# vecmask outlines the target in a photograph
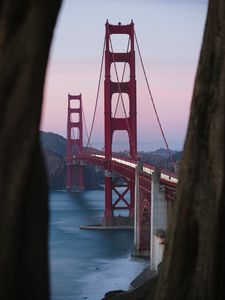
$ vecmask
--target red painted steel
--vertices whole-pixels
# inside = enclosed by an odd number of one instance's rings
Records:
[[[108,170],[110,169],[113,173],[118,174],[121,176],[134,183],[135,179],[135,168],[128,165],[123,164],[114,160],[108,161],[105,160],[104,153],[100,152],[92,153],[86,151],[79,155],[79,159],[89,164],[98,165],[103,167],[104,169]],[[160,182],[165,188],[165,198],[167,201],[174,200],[175,196],[176,189],[177,183],[161,178]],[[139,187],[140,191],[147,192],[150,196],[151,190],[151,175],[141,171],[139,177]],[[168,176],[168,178],[172,177],[177,179],[177,175],[174,173],[165,170],[161,170],[161,173]],[[131,159],[113,155],[114,158],[122,159],[128,163],[137,163]],[[154,166],[146,163],[145,162],[144,167],[154,170],[155,168]]]
[[[140,247],[138,250],[140,254],[144,256],[149,254],[150,250],[150,238],[151,220],[150,222],[151,216],[151,202],[150,200],[151,194],[143,191],[140,191],[140,199],[139,204],[140,202],[140,207],[139,211],[140,215],[139,219],[140,221]]]
[[[135,67],[134,35],[134,23],[132,22],[128,25],[110,25],[107,20],[106,26],[105,41],[105,71],[104,94],[105,124],[105,159],[109,162],[107,170],[112,172],[112,163],[110,163],[112,155],[112,147],[113,133],[117,130],[124,130],[128,132],[130,152],[130,156],[132,160],[136,161],[137,157],[137,136],[136,105],[136,90]],[[116,195],[119,196],[117,201],[113,203],[113,192],[115,192],[115,184],[113,181],[112,177],[105,177],[105,217],[105,224],[112,224],[113,212],[121,206],[121,202],[125,203],[123,193],[124,191],[118,194],[118,190],[116,190]],[[112,115],[112,95],[115,93],[119,94],[126,93],[129,97],[129,115],[124,118],[114,118]],[[130,68],[130,80],[127,82],[112,82],[110,74],[111,65],[118,62],[125,62],[129,64]],[[114,53],[112,48],[110,52],[111,40],[111,34],[116,34],[129,35],[130,41],[130,51],[125,53]],[[126,188],[126,194],[130,193],[130,202],[125,205],[128,211],[131,218],[134,214],[134,181],[129,181]]]
[[[84,190],[83,177],[83,171],[80,160],[78,157],[83,151],[83,138],[82,115],[82,98],[81,94],[79,95],[72,95],[68,94],[68,104],[67,127],[67,148],[66,152],[67,166],[67,171],[66,188],[69,190]],[[77,136],[75,137],[72,133],[75,128],[77,131]],[[77,116],[76,120],[73,120],[72,115],[73,113]]]
[[[137,161],[137,122],[136,117],[137,113],[136,106],[135,52],[134,49],[134,23],[127,25],[110,25],[107,20],[106,26],[105,43],[105,71],[104,94],[104,110],[105,132],[105,152],[103,153],[89,149],[83,150],[82,113],[82,100],[81,95],[74,96],[68,95],[67,145],[67,189],[83,189],[83,174],[80,162],[86,162],[102,166],[105,170],[105,202],[104,225],[111,225],[115,224],[114,213],[117,210],[128,210],[131,222],[134,216],[135,184],[135,168]],[[140,225],[140,251],[144,252],[149,251],[150,239],[150,223],[151,179],[151,175],[140,170],[139,179],[139,211],[140,215],[139,219]],[[113,132],[121,130],[127,131],[129,139],[129,158],[119,157],[112,153]],[[129,112],[125,112],[125,118],[116,118],[112,111],[112,97],[115,93],[121,95],[127,93],[129,100]],[[117,74],[117,82],[111,81],[111,65],[118,62],[128,63],[130,68],[130,80],[127,82],[120,82]],[[161,170],[163,175],[160,180],[165,192],[165,199],[169,201],[173,199],[176,189],[176,182],[169,179],[177,177],[165,170]],[[111,34],[120,34],[129,36],[129,40],[130,48],[129,52],[119,53],[114,53],[111,38]],[[71,131],[75,128],[79,131],[78,137],[72,137]],[[74,112],[78,114],[78,121],[74,122],[71,117]],[[78,101],[79,105],[75,108],[70,105],[72,100]],[[147,163],[142,166],[153,171],[155,168]],[[74,178],[74,168],[76,168],[76,184]]]

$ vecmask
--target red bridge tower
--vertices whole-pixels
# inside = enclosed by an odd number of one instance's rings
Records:
[[[121,193],[118,188],[121,186],[120,180],[111,172],[110,162],[112,157],[112,147],[113,135],[115,131],[119,130],[127,131],[129,139],[130,158],[133,160],[137,160],[137,135],[136,112],[136,90],[135,67],[134,35],[134,25],[133,21],[128,25],[110,25],[107,20],[106,26],[105,43],[106,43],[105,54],[105,72],[104,93],[105,127],[105,156],[106,160],[105,193],[105,208],[104,221],[105,225],[112,225],[114,221],[114,211],[117,210],[124,209],[129,211],[129,215],[132,221],[134,214],[134,188],[135,190],[134,182],[125,178],[125,190]],[[129,113],[123,118],[114,118],[112,112],[112,97],[114,93],[120,95],[123,101],[122,95],[123,93],[127,94],[129,98]],[[111,81],[111,67],[115,67],[118,62],[127,63],[130,68],[130,80],[127,82],[120,82],[117,75],[117,82]],[[112,34],[128,35],[130,40],[130,51],[128,52],[119,53],[113,52],[111,38]],[[124,197],[130,192],[130,201],[128,202]],[[117,199],[113,198],[113,193],[116,195]]]
[[[81,95],[72,95],[68,94],[68,105],[67,128],[67,149],[66,153],[67,165],[67,171],[66,188],[69,190],[73,190],[80,191],[84,189],[83,178],[83,171],[82,167],[81,162],[76,161],[76,156],[83,152],[83,141],[82,118],[82,99]]]

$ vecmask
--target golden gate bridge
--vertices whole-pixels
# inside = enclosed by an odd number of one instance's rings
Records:
[[[105,25],[105,36],[94,112],[89,134],[88,134],[81,94],[77,95],[68,95],[67,138],[67,190],[84,190],[83,169],[84,163],[99,166],[105,171],[105,204],[103,220],[103,226],[107,227],[118,226],[117,210],[127,212],[125,225],[134,225],[135,233],[135,252],[141,255],[149,254],[154,255],[154,237],[158,232],[166,231],[169,213],[171,209],[178,181],[175,173],[141,161],[138,155],[137,122],[137,90],[135,56],[135,44],[138,53],[147,87],[148,94],[163,142],[169,153],[169,147],[159,117],[152,94],[143,61],[133,21],[127,25],[118,24],[114,26],[107,21]],[[104,89],[104,148],[100,150],[93,148],[91,139],[97,113],[103,66],[105,70]],[[128,137],[128,155],[124,156],[112,150],[114,132],[125,131]],[[126,52],[118,52],[114,51],[111,35],[129,36]],[[83,144],[83,123],[87,134],[87,145]],[[119,78],[118,63],[123,63],[121,79]],[[129,78],[124,81],[127,65],[129,69]],[[119,105],[124,115],[118,117]],[[114,80],[111,79],[114,70]]]

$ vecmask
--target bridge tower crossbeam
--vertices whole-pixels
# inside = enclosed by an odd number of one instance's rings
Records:
[[[110,163],[112,156],[112,149],[113,135],[115,131],[127,131],[129,139],[130,158],[135,161],[137,158],[137,123],[136,116],[137,112],[136,103],[136,90],[135,67],[134,35],[134,25],[133,21],[127,25],[112,25],[106,22],[105,45],[105,70],[104,93],[105,135],[105,148],[106,172],[112,172]],[[114,220],[114,211],[120,208],[123,201],[122,205],[127,204],[122,208],[129,211],[130,218],[133,219],[134,215],[134,196],[135,198],[134,189],[135,191],[134,182],[130,181],[127,183],[126,190],[126,194],[130,193],[130,200],[128,204],[124,197],[123,191],[120,193],[112,177],[108,176],[105,176],[105,208],[104,221],[105,225],[112,225]],[[117,118],[113,116],[112,107],[112,98],[113,94],[117,94],[123,100],[122,95],[123,93],[127,94],[129,99],[129,112],[126,113],[124,118]],[[121,53],[113,52],[111,38],[112,34],[128,35],[130,40],[130,51]],[[115,69],[118,62],[121,63],[127,63],[130,68],[130,80],[126,82],[120,81],[117,75],[117,82],[111,81],[111,66],[114,65]],[[113,194],[116,191],[118,198],[114,203],[113,200]]]
[[[68,104],[67,127],[67,147],[66,151],[67,169],[66,188],[69,190],[79,190],[79,191],[84,189],[83,176],[83,169],[81,163],[75,159],[83,150],[83,137],[82,114],[82,98],[81,94],[79,95],[72,95],[68,94]],[[76,131],[76,136],[74,136],[74,131]]]

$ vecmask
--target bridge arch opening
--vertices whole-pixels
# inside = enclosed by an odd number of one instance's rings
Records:
[[[115,153],[125,156],[129,156],[130,154],[130,147],[129,140],[128,131],[124,130],[116,130],[115,132],[114,130],[112,141],[112,152]]]
[[[112,34],[110,35],[113,51],[115,53],[120,53],[129,52],[131,50],[130,41],[129,43],[130,38],[128,34]],[[110,44],[110,51],[112,51],[111,46]]]
[[[114,82],[129,82],[130,78],[130,67],[129,63],[121,62],[112,62],[110,68],[111,81]]]
[[[78,100],[72,99],[74,100],[70,100],[70,108],[72,108],[79,109],[80,107],[80,101]]]
[[[150,250],[150,224],[151,226],[150,217],[151,217],[149,205],[145,203],[147,203],[147,199],[144,200],[144,205],[141,218],[141,223],[140,244],[140,248],[141,252],[146,252],[147,254]]]
[[[80,121],[80,117],[79,113],[71,113],[70,117],[70,121],[73,122],[79,122]]]
[[[129,184],[125,177],[115,177],[113,181],[113,185],[112,202],[113,206],[117,207],[113,212],[114,217],[120,218],[119,223],[120,221],[120,225],[123,225],[124,219],[122,218],[130,216],[129,215],[129,213],[128,209],[124,209],[130,204],[130,193]],[[118,205],[120,208],[122,209],[118,209]]]
[[[130,102],[129,95],[125,93],[114,93],[112,96],[111,103],[112,117],[115,118],[124,118],[129,117],[130,106]]]
[[[80,135],[80,131],[78,127],[72,127],[71,130],[71,139],[74,140],[79,139]]]

